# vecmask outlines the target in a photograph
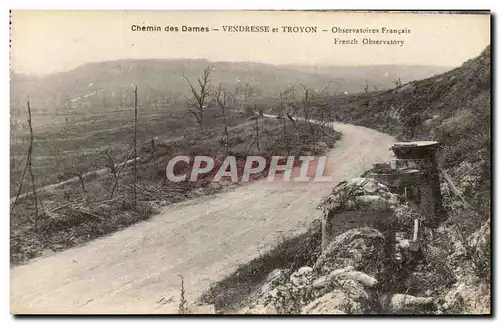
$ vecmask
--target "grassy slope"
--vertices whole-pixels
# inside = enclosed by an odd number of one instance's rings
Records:
[[[438,140],[444,145],[438,157],[440,165],[448,171],[467,199],[479,213],[480,217],[473,225],[477,228],[481,220],[488,218],[490,214],[491,142],[491,85],[490,46],[477,58],[467,61],[460,67],[446,73],[430,78],[405,84],[395,89],[380,92],[338,97],[323,98],[322,105],[327,105],[332,109],[337,120],[365,126],[395,135],[402,140]]]

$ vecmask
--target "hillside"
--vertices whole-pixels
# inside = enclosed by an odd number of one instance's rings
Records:
[[[256,97],[276,96],[280,92],[293,85],[306,84],[311,88],[322,90],[326,87],[329,93],[355,93],[364,91],[367,82],[370,88],[386,89],[392,87],[394,79],[401,78],[404,82],[434,75],[448,69],[444,67],[424,66],[416,67],[394,66],[364,67],[319,67],[295,65],[281,66],[260,63],[240,62],[212,62],[205,60],[178,59],[174,60],[130,60],[89,63],[69,71],[39,77],[29,76],[11,73],[11,102],[14,114],[22,109],[28,96],[33,104],[34,109],[49,112],[64,110],[64,104],[75,98],[105,89],[110,102],[123,94],[124,89],[131,88],[132,84],[137,84],[141,88],[140,95],[151,101],[171,100],[184,97],[188,89],[183,75],[194,81],[208,64],[213,67],[213,82],[217,84],[222,83],[232,91],[239,89],[241,93],[248,85],[252,86]]]
[[[454,188],[441,176],[441,188],[446,220],[435,226],[422,225],[416,246],[412,246],[414,218],[424,223],[428,216],[407,196],[393,193],[388,188],[369,177],[370,169],[359,177],[341,182],[322,201],[319,206],[323,213],[323,221],[330,222],[330,233],[324,231],[328,226],[319,222],[312,224],[306,233],[285,238],[274,248],[248,263],[242,265],[233,273],[215,284],[199,298],[201,302],[215,305],[216,310],[223,313],[268,314],[491,314],[491,233],[490,229],[491,201],[491,48],[487,47],[479,56],[464,63],[461,67],[437,76],[404,84],[394,89],[346,96],[314,96],[311,105],[315,117],[324,113],[325,109],[332,111],[337,120],[377,129],[390,134],[401,140],[437,140],[443,144],[438,156],[440,167],[451,176]],[[332,238],[323,250],[322,241],[325,234]]]
[[[490,210],[491,126],[491,62],[491,50],[488,46],[479,56],[466,62],[460,67],[439,75],[422,80],[407,83],[394,89],[348,96],[338,96],[316,99],[316,110],[326,106],[332,109],[337,120],[373,128],[396,136],[401,140],[419,139],[424,140],[437,140],[444,144],[439,156],[441,166],[449,171],[451,175],[463,190],[463,193],[471,204],[479,211],[483,219],[489,217]]]

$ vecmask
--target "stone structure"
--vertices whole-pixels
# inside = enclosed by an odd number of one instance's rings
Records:
[[[395,143],[392,149],[396,157],[391,163],[392,168],[399,170],[418,170],[420,175],[416,181],[408,187],[412,189],[411,196],[407,198],[414,199],[426,217],[427,222],[427,226],[436,227],[444,217],[438,165],[436,155],[438,149],[440,144],[434,141],[415,141],[413,142],[403,142]]]

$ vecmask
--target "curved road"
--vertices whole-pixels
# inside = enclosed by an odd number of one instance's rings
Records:
[[[11,269],[11,312],[16,314],[91,313],[166,313],[174,311],[179,303],[180,274],[184,277],[187,300],[193,301],[214,282],[231,273],[240,264],[250,261],[275,243],[281,232],[288,234],[304,231],[308,223],[322,216],[316,207],[323,196],[329,193],[333,185],[343,180],[357,176],[376,162],[387,161],[393,154],[388,150],[393,142],[393,137],[364,127],[335,123],[335,129],[343,133],[343,137],[328,154],[327,170],[333,177],[333,183],[292,183],[259,181],[239,187],[232,191],[187,201],[168,206],[149,221],[139,223],[124,230],[81,246],[51,255]],[[172,300],[164,305],[158,301],[163,297]]]

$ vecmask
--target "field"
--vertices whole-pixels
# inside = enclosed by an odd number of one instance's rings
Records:
[[[329,147],[339,138],[339,134],[329,129],[313,125],[318,134],[300,133],[289,120],[283,119],[264,118],[247,111],[228,110],[225,118],[228,130],[226,146],[221,140],[224,130],[224,118],[218,106],[211,106],[206,109],[203,127],[199,126],[185,108],[152,104],[142,106],[138,104],[137,185],[137,205],[133,197],[133,162],[131,158],[134,129],[134,109],[130,106],[115,108],[92,105],[86,110],[58,116],[52,120],[36,113],[32,117],[34,126],[33,169],[36,187],[40,189],[36,208],[27,175],[24,179],[20,197],[14,207],[13,201],[19,191],[29,140],[27,130],[21,126],[11,130],[11,209],[11,261],[14,265],[44,254],[65,249],[113,232],[154,215],[161,206],[202,195],[214,193],[234,185],[229,181],[213,182],[205,177],[196,182],[169,183],[165,177],[165,168],[170,158],[177,155],[237,156],[239,168],[247,155],[255,154],[263,156],[282,155],[317,154]]]
[[[65,114],[55,115],[34,114],[33,119],[34,134],[35,138],[33,151],[34,169],[37,186],[49,184],[74,177],[77,170],[86,171],[106,166],[106,149],[110,150],[113,158],[121,158],[130,148],[133,141],[134,115],[133,107],[129,106],[115,108],[107,107],[100,111],[95,107],[95,111],[90,110],[70,112]],[[186,121],[185,111],[178,111],[156,106],[139,107],[138,126],[138,143],[145,143],[157,136],[159,140],[181,136],[196,128],[196,124]],[[28,148],[29,135],[24,126],[16,129],[11,128],[11,192],[18,187],[18,182],[21,177],[24,158]],[[229,123],[238,123],[237,118],[230,118]]]

